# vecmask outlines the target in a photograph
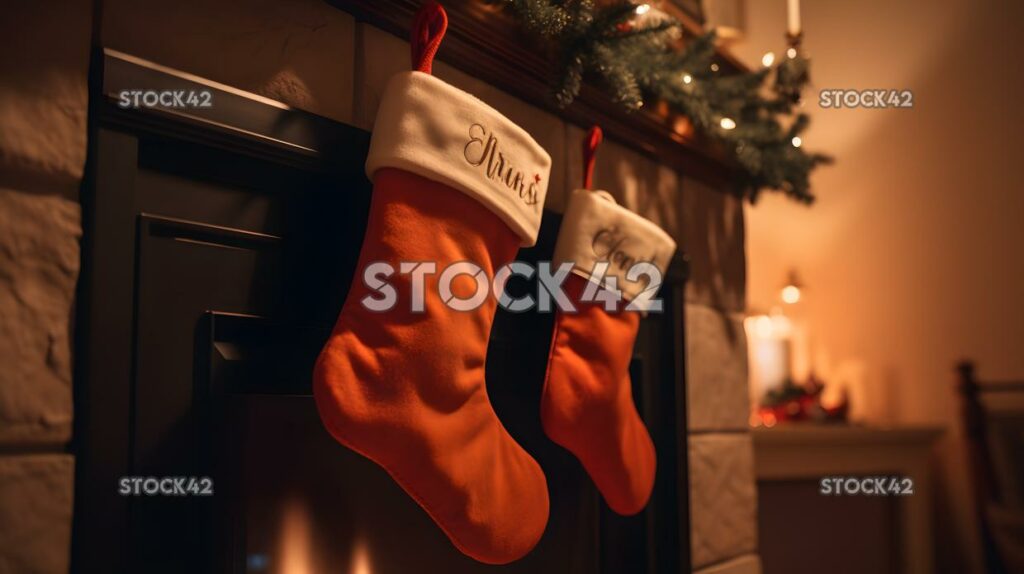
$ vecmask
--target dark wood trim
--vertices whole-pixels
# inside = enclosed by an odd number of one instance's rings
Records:
[[[238,152],[308,170],[323,172],[351,171],[351,155],[354,150],[367,148],[370,136],[368,132],[250,93],[104,47],[98,54],[95,111],[105,126],[152,133],[175,140],[193,142]],[[120,107],[117,95],[124,90],[138,89],[140,85],[149,90],[182,90],[188,92],[210,92],[211,107],[206,108]]]
[[[72,550],[73,571],[87,571],[81,565],[103,565],[107,572],[125,571],[123,547],[126,543],[130,500],[117,494],[116,487],[119,477],[130,475],[132,381],[133,375],[134,307],[135,219],[131,210],[137,159],[137,139],[126,134],[90,127],[89,156],[81,199],[83,215],[82,267],[76,300],[74,386],[74,428],[72,450],[76,457]]]
[[[672,314],[674,334],[672,348],[663,350],[667,356],[671,352],[670,365],[674,366],[675,431],[675,469],[670,474],[678,486],[676,490],[676,504],[678,520],[676,527],[676,538],[679,572],[688,572],[692,571],[691,541],[689,459],[689,442],[687,359],[685,349],[687,348],[686,333],[686,303],[685,288],[690,276],[690,260],[685,254],[676,254],[666,274],[667,287],[674,291]]]
[[[680,134],[673,127],[682,117],[647,108],[635,113],[627,113],[594,84],[585,83],[576,102],[561,110],[550,95],[549,80],[555,72],[552,56],[539,47],[536,39],[526,36],[510,13],[498,2],[486,0],[445,0],[444,5],[448,13],[449,27],[437,58],[456,68],[583,128],[599,123],[607,137],[716,188],[727,187],[734,178],[736,167],[728,152],[708,140],[692,134]],[[331,4],[365,22],[402,38],[408,38],[413,17],[422,0],[326,0]],[[724,73],[738,70],[739,63],[723,53],[720,64]]]

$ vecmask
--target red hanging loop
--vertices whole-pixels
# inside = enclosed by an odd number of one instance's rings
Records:
[[[596,150],[603,139],[603,132],[599,126],[595,125],[591,127],[583,141],[583,189],[591,189],[592,185],[592,178],[595,160]]]
[[[446,13],[442,6],[433,0],[428,0],[421,7],[415,16],[411,32],[411,44],[412,66],[414,70],[430,74],[432,73],[432,62],[445,33],[448,21]]]

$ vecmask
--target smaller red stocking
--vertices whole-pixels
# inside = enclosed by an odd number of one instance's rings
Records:
[[[563,220],[555,250],[555,264],[574,262],[573,274],[566,281],[565,290],[578,312],[558,311],[541,405],[542,424],[549,437],[578,457],[612,510],[624,515],[636,514],[645,507],[653,486],[656,464],[655,448],[633,402],[628,368],[640,320],[640,310],[626,310],[627,301],[642,309],[641,295],[648,287],[642,276],[627,279],[628,270],[637,262],[648,262],[663,273],[676,248],[674,241],[656,225],[616,204],[608,193],[579,189],[574,192]],[[603,301],[582,301],[595,263],[603,261],[609,264],[605,277],[614,277],[625,301],[620,301],[615,311],[606,311]],[[584,142],[584,186],[589,187],[594,152],[602,134],[595,126]]]

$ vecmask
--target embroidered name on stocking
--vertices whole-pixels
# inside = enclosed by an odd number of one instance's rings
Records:
[[[501,183],[518,195],[519,199],[525,204],[533,207],[536,212],[539,208],[538,191],[537,187],[542,179],[538,173],[528,177],[510,160],[500,148],[500,143],[497,137],[480,124],[472,124],[469,129],[469,140],[464,149],[464,157],[471,166],[483,168],[486,178]]]

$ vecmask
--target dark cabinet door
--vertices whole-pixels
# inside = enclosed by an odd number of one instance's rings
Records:
[[[219,106],[201,118],[116,109],[105,100],[119,86],[194,82],[100,53],[95,86],[88,183],[83,193],[86,229],[76,372],[76,453],[78,457],[73,561],[76,571],[147,572],[488,572],[677,572],[688,568],[685,448],[682,361],[682,272],[675,268],[662,292],[667,312],[644,318],[631,365],[636,403],[654,438],[660,461],[654,495],[647,511],[626,519],[610,513],[576,459],[543,436],[538,408],[554,318],[551,314],[497,312],[487,358],[487,389],[499,416],[512,435],[540,462],[548,478],[551,518],[540,545],[524,559],[501,568],[482,565],[458,553],[426,515],[379,467],[334,442],[319,422],[310,392],[311,367],[344,301],[363,239],[371,189],[361,171],[369,136],[365,132],[292,110],[284,111],[235,94],[214,94]],[[210,476],[212,496],[117,496],[117,482],[122,476]],[[546,213],[538,245],[518,255],[524,261],[549,260],[561,217]],[[537,289],[535,284],[513,279],[509,290]]]

